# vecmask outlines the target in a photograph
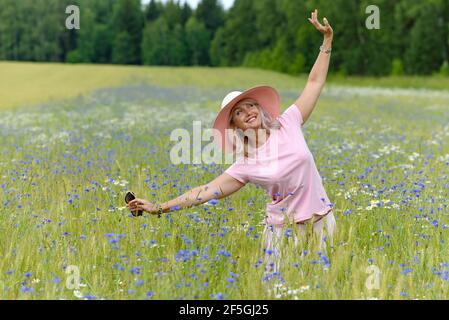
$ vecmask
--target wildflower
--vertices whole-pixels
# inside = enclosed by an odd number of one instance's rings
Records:
[[[34,288],[27,287],[22,285],[21,290],[21,292],[26,293],[31,293],[35,291]]]
[[[226,280],[230,283],[235,283],[235,279],[231,277]]]
[[[130,273],[136,274],[140,274],[141,273],[141,269],[140,267],[136,267],[134,268],[129,270]]]
[[[222,255],[228,257],[229,257],[233,255],[229,252],[225,250],[221,250],[217,252],[219,254],[217,255]]]
[[[209,201],[206,203],[209,205],[214,205],[218,204],[219,201],[217,199],[213,199]]]
[[[405,268],[401,271],[402,272],[400,273],[404,275],[412,272],[412,268]]]
[[[210,297],[214,299],[221,300],[223,300],[225,297],[223,293],[219,293],[215,294],[211,294]]]
[[[75,297],[79,298],[83,298],[83,296],[79,290],[74,290],[73,293]]]
[[[293,234],[293,230],[289,229],[288,228],[285,232],[285,236],[288,238],[292,236]]]
[[[144,284],[144,281],[142,280],[137,280],[135,283],[136,286],[140,286]]]

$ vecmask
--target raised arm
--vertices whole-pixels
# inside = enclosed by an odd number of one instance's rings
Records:
[[[324,27],[318,20],[318,9],[312,12],[312,16],[309,20],[324,36],[323,44],[317,59],[309,75],[308,80],[302,93],[295,103],[301,113],[303,120],[303,124],[307,121],[311,114],[321,93],[323,87],[324,87],[327,76],[331,54],[324,51],[330,50],[332,46],[333,35],[333,31],[326,18],[323,19],[324,23]]]
[[[214,199],[220,199],[228,196],[240,190],[245,184],[239,181],[224,172],[223,174],[218,177],[209,183],[201,186],[196,187],[176,198],[160,205],[149,202],[143,199],[134,199],[128,203],[127,207],[131,208],[132,211],[143,210],[152,214],[157,214],[161,207],[163,212],[169,212],[175,209],[186,208],[199,205]]]

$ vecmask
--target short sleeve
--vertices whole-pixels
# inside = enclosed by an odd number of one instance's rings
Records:
[[[248,170],[244,164],[235,162],[237,163],[232,164],[225,172],[226,173],[240,182],[245,184],[249,182],[249,178],[247,172]]]
[[[281,122],[283,122],[289,126],[297,127],[301,127],[303,124],[303,119],[300,111],[298,106],[295,104],[293,104],[288,108],[284,111],[284,113],[277,119]]]

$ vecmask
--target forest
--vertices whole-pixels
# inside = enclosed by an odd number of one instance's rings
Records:
[[[219,0],[201,0],[195,9],[186,3],[170,0],[164,3],[154,0],[144,4],[139,0],[0,0],[0,60],[108,64],[183,66],[241,66],[273,70],[293,75],[305,73],[314,65],[322,39],[307,19],[315,8],[319,10],[320,18],[327,17],[334,30],[333,51],[330,72],[345,75],[367,75],[372,76],[449,74],[449,0],[394,0],[236,0],[230,10],[225,10]],[[68,5],[78,5],[80,10],[80,28],[68,30],[64,22],[67,18],[66,9]],[[378,6],[380,14],[380,29],[368,29],[365,24],[368,15],[365,9],[370,5]]]

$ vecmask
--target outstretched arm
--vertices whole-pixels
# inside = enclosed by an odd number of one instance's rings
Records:
[[[304,124],[310,116],[314,108],[324,86],[327,76],[330,60],[330,53],[320,52],[317,59],[309,75],[309,77],[305,87],[302,93],[295,103],[301,113],[303,120]],[[322,48],[324,51],[332,48],[333,31],[326,18],[323,19],[324,23],[324,27],[318,20],[318,12],[316,9],[312,14],[312,18],[308,19],[324,36]]]
[[[160,205],[149,202],[143,199],[135,199],[129,202],[127,206],[133,211],[142,210],[154,214],[158,213],[160,206],[164,212],[169,212],[173,210],[173,208],[187,208],[199,205],[214,199],[220,199],[228,196],[240,190],[245,184],[239,181],[224,172],[223,174],[218,177],[209,183],[192,189],[191,190],[176,198]]]

